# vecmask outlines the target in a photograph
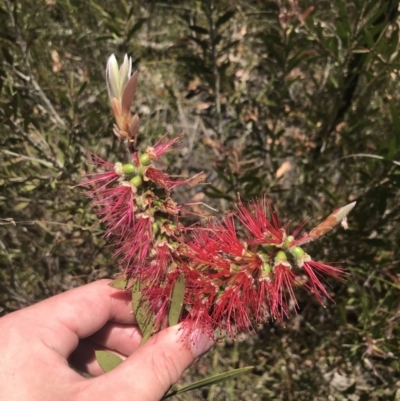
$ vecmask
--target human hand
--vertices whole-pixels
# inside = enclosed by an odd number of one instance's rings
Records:
[[[177,326],[166,328],[140,346],[141,335],[131,311],[131,292],[115,290],[107,285],[109,281],[101,280],[66,292],[19,311],[10,314],[0,319],[0,400],[15,401],[41,401],[120,400],[153,401],[161,399],[168,389],[195,360],[212,346],[212,341],[206,334],[196,333],[196,345],[182,335]],[[128,358],[115,369],[105,374],[97,363],[94,353],[95,349],[108,349]],[[84,378],[70,367],[68,361],[75,367],[96,377],[91,379]]]

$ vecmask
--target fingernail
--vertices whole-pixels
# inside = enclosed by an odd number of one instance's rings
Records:
[[[196,330],[189,334],[189,340],[190,348],[194,358],[198,358],[207,352],[214,344],[213,338],[211,337],[209,333],[206,333],[200,330]]]

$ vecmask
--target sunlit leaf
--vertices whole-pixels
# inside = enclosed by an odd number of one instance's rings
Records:
[[[163,397],[164,400],[172,396],[207,386],[213,385],[224,381],[230,379],[232,379],[250,372],[253,368],[253,366],[250,366],[242,368],[233,370],[226,372],[210,377],[206,378],[184,387],[178,390],[172,392]]]
[[[172,292],[171,299],[168,316],[169,322],[169,326],[173,326],[177,324],[182,310],[184,298],[185,290],[185,277],[182,273],[176,281]]]
[[[19,211],[23,210],[29,206],[30,204],[30,202],[20,202],[18,203],[13,206],[13,210],[15,211]]]
[[[146,300],[142,296],[140,283],[137,279],[132,288],[132,309],[139,327],[142,333],[142,337],[141,344],[143,344],[151,335],[155,326],[155,317],[153,312],[151,311],[150,306]]]
[[[123,362],[123,359],[109,351],[97,350],[99,351],[95,351],[95,356],[97,361],[104,372],[106,373],[110,371],[115,368]]]
[[[129,284],[129,279],[125,277],[121,277],[113,280],[108,284],[111,287],[116,289],[123,290],[130,289],[131,287],[130,282]]]

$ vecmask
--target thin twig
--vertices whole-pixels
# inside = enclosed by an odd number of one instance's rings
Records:
[[[211,59],[213,74],[215,102],[216,108],[217,120],[218,124],[217,129],[218,134],[220,135],[222,130],[221,112],[220,93],[220,79],[217,62],[217,51],[215,42],[216,36],[216,28],[215,24],[214,15],[215,7],[214,0],[209,0],[208,5],[207,15],[209,24],[210,40],[211,48]]]
[[[41,147],[36,142],[32,140],[28,134],[17,124],[12,120],[8,118],[7,122],[13,127],[15,131],[19,134],[35,148],[45,160],[49,163],[54,167],[60,170],[65,171],[64,166],[56,159],[49,155],[45,153]]]
[[[16,34],[19,46],[23,55],[26,67],[32,84],[34,88],[37,92],[50,113],[52,114],[58,124],[64,128],[67,128],[66,122],[62,119],[53,106],[51,102],[45,94],[36,80],[35,80],[29,60],[28,55],[26,42],[23,38],[21,33],[15,21],[14,17],[9,0],[5,0],[6,5],[10,20]]]

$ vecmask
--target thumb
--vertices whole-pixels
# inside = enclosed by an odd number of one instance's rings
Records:
[[[90,380],[91,385],[85,389],[92,394],[86,399],[108,400],[120,400],[134,399],[138,401],[158,401],[179,378],[186,369],[200,356],[209,350],[214,343],[208,334],[197,331],[188,335],[179,325],[165,329],[149,339],[132,354],[126,361],[110,372],[95,379]]]

